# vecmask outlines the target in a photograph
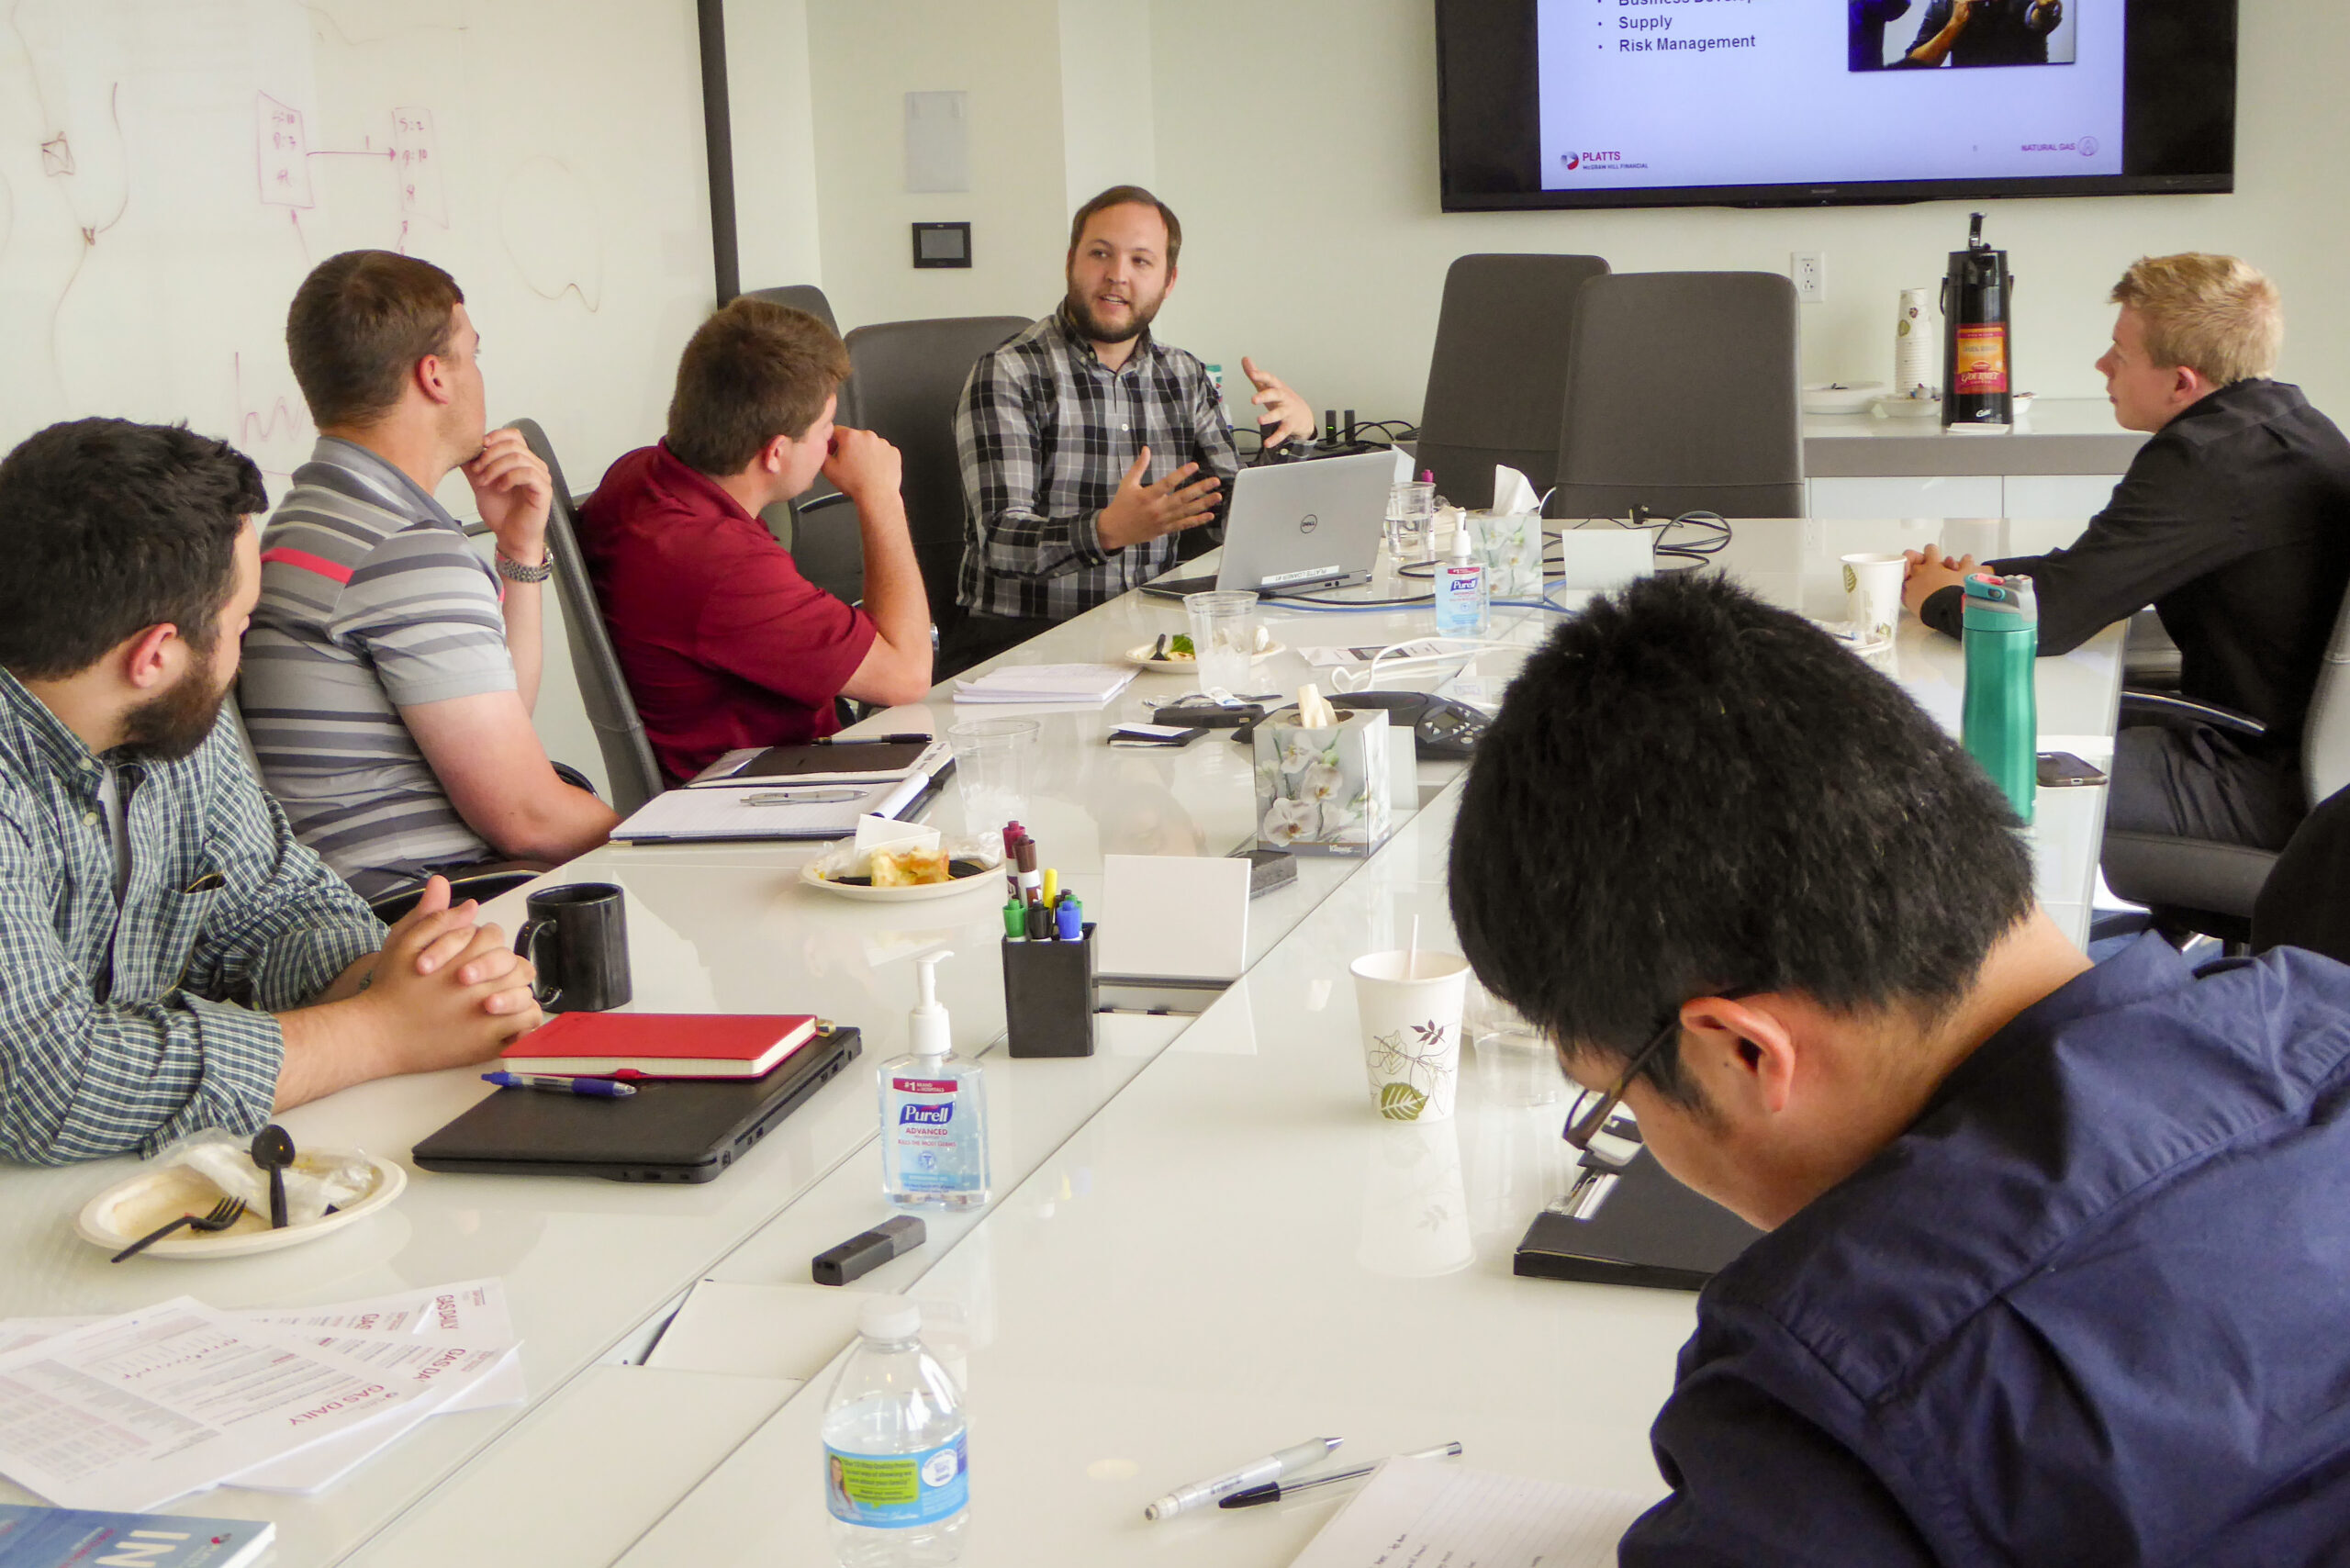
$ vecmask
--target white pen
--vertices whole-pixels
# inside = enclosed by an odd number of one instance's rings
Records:
[[[1225,1496],[1242,1490],[1277,1481],[1293,1470],[1322,1461],[1345,1440],[1339,1438],[1315,1439],[1248,1463],[1222,1475],[1180,1488],[1147,1506],[1146,1518],[1154,1521],[1170,1518],[1184,1511],[1215,1503]]]

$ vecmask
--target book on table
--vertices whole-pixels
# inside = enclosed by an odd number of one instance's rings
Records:
[[[0,1503],[0,1568],[89,1568],[90,1564],[124,1563],[144,1568],[245,1568],[268,1550],[274,1540],[274,1524],[267,1520],[232,1520],[157,1514],[130,1514]]]
[[[767,1075],[817,1033],[818,1020],[809,1015],[674,1014],[637,1013],[572,1013],[558,1015],[544,1025],[510,1042],[501,1053],[502,1065],[516,1071],[559,1076],[666,1079],[754,1079]]]

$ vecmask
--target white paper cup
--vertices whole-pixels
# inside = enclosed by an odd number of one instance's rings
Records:
[[[1453,1115],[1460,1063],[1460,1037],[1469,965],[1460,954],[1423,949],[1415,954],[1401,950],[1369,954],[1351,964],[1366,1055],[1366,1069],[1373,1099],[1382,1117],[1399,1121],[1438,1121]]]
[[[1848,619],[1863,644],[1892,639],[1902,611],[1902,591],[1907,571],[1907,557],[1902,554],[1848,554],[1841,557],[1843,581],[1847,597]]]

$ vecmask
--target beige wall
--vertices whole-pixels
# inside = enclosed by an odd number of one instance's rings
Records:
[[[1054,0],[809,0],[807,8],[824,287],[845,330],[869,321],[946,316],[1044,313],[1058,298],[1066,222],[1059,5]],[[969,94],[969,193],[910,196],[903,191],[903,95],[910,91],[957,91]],[[914,220],[972,221],[974,265],[968,269],[915,270],[911,264],[910,224]]]
[[[1480,250],[1595,252],[1619,271],[1685,268],[1786,269],[1792,249],[1827,252],[1829,300],[1804,308],[1806,379],[1890,377],[1890,319],[1899,288],[1933,285],[1965,236],[1968,204],[1755,211],[1691,208],[1633,213],[1445,215],[1438,209],[1433,6],[1418,0],[1154,0],[1158,189],[1184,218],[1187,239],[1179,296],[1161,319],[1169,338],[1231,365],[1244,351],[1276,367],[1315,403],[1412,416],[1421,398],[1444,270],[1453,256]],[[2344,296],[2342,167],[2350,150],[2350,101],[2337,78],[2350,50],[2350,10],[2334,0],[2266,0],[2242,7],[2237,193],[2228,196],[2020,200],[1988,203],[1987,235],[2009,250],[2018,280],[2016,343],[2020,388],[2077,397],[2102,391],[2091,366],[2110,328],[2105,293],[2134,256],[2190,249],[2238,252],[2268,269],[2283,287],[2290,322],[2283,374],[2350,421],[2350,316]],[[1269,155],[1297,159],[1290,173],[1265,168]]]
[[[1891,317],[1899,288],[1933,285],[1965,235],[1968,204],[1807,209],[1448,215],[1438,210],[1433,6],[1426,0],[1104,0],[1098,14],[1072,15],[1081,0],[808,0],[824,281],[846,323],[927,315],[1042,312],[1057,296],[1067,212],[1128,162],[1183,215],[1187,239],[1179,285],[1160,320],[1165,337],[1232,367],[1245,352],[1281,373],[1318,406],[1355,407],[1363,416],[1417,417],[1445,266],[1457,255],[1481,250],[1596,252],[1619,270],[1786,267],[1793,249],[1827,253],[1829,299],[1804,308],[1806,379],[1888,377]],[[2232,250],[2270,269],[2284,288],[2290,323],[2283,374],[2350,419],[2350,319],[2337,259],[2350,235],[2336,188],[2350,144],[2350,105],[2333,66],[2350,55],[2350,8],[2323,0],[2266,0],[2243,8],[2237,193],[2228,196],[2019,200],[1987,203],[1989,236],[2009,251],[2017,277],[2017,360],[2020,387],[2055,396],[2095,396],[2111,282],[2135,255],[2188,249]],[[973,93],[972,194],[919,198],[900,193],[901,93],[957,86]],[[912,270],[905,225],[916,217],[972,218],[979,265],[968,273]],[[1128,87],[1116,73],[1147,65],[1147,91]],[[1133,26],[1147,3],[1147,39]]]
[[[817,281],[822,270],[806,0],[731,0],[725,7],[732,144],[736,198],[740,282],[744,290]]]

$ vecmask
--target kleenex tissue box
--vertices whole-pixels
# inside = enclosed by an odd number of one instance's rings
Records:
[[[1392,735],[1386,712],[1378,710],[1340,713],[1335,726],[1309,728],[1299,723],[1299,710],[1293,704],[1268,715],[1254,729],[1258,847],[1307,854],[1369,856],[1392,834],[1393,823],[1390,802],[1389,756]]]

